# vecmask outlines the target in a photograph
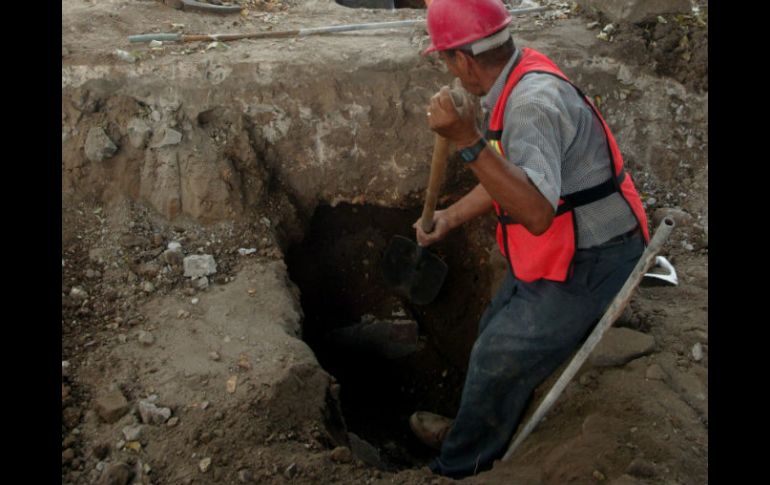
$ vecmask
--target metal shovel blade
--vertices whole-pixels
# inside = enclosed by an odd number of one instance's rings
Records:
[[[644,274],[644,278],[650,278],[655,281],[667,283],[676,286],[678,285],[678,278],[674,267],[664,256],[657,256],[653,268],[650,272]],[[666,273],[662,273],[658,272],[659,267],[662,271],[666,271]],[[650,286],[649,283],[644,286]]]
[[[422,305],[427,304],[434,300],[442,286],[449,267],[438,257],[409,239],[401,236],[394,236],[386,250],[382,263],[382,268],[385,281],[388,286],[414,303]]]

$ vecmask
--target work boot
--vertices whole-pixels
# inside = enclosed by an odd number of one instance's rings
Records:
[[[415,435],[425,444],[437,450],[441,449],[442,442],[451,428],[453,420],[433,413],[418,411],[411,415],[409,421],[410,426]]]

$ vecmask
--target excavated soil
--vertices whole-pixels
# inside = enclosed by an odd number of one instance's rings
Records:
[[[247,8],[239,15],[213,15],[174,9],[159,1],[63,1],[62,8],[62,484],[356,483],[413,485],[455,482],[431,474],[424,466],[434,454],[410,434],[406,417],[418,409],[454,415],[479,318],[506,269],[493,241],[494,218],[481,217],[431,249],[449,265],[448,278],[434,302],[420,307],[393,293],[382,281],[381,258],[394,234],[414,238],[412,224],[419,216],[433,140],[424,118],[424,105],[449,76],[436,59],[418,55],[429,39],[422,27],[308,37],[211,43],[128,44],[127,35],[152,32],[241,32],[421,18],[425,12],[412,2],[396,2],[397,10],[347,8],[331,0],[262,0],[235,2]],[[549,13],[516,17],[511,27],[517,43],[546,52],[596,101],[613,130],[655,228],[663,214],[673,214],[678,224],[662,253],[677,267],[679,286],[640,286],[616,327],[654,345],[622,362],[588,361],[552,409],[511,460],[460,482],[472,484],[708,484],[708,128],[707,5],[700,1],[697,15],[666,16],[653,23],[616,26],[610,38],[597,38],[607,20],[568,2],[547,1]],[[406,318],[418,324],[420,348],[393,358],[329,345],[328,334],[369,317]],[[439,204],[443,207],[460,198],[475,182],[460,160],[452,156]],[[212,255],[217,269],[204,280],[184,276],[183,257]],[[164,417],[147,418],[150,403],[169,412]],[[126,402],[115,407],[107,398],[118,392]],[[555,375],[536,392],[536,403],[554,381]]]

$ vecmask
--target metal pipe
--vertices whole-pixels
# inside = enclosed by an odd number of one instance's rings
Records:
[[[221,41],[227,41],[251,38],[253,39],[264,38],[301,37],[323,34],[354,31],[380,29],[406,27],[425,23],[425,19],[355,24],[349,24],[282,31],[268,31],[244,34],[211,34],[189,35],[173,33],[142,34],[129,36],[128,40],[132,43],[146,43],[154,40],[168,42]],[[514,9],[508,10],[512,15],[536,13],[548,10],[548,7],[530,7],[521,9]]]

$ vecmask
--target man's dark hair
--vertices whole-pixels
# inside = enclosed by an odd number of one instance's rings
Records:
[[[450,49],[444,52],[451,58],[454,58],[458,50],[473,58],[484,67],[491,67],[507,63],[513,54],[515,49],[515,47],[512,36],[503,44],[493,49],[481,53],[477,55],[473,54],[469,46],[462,46],[456,49]]]

